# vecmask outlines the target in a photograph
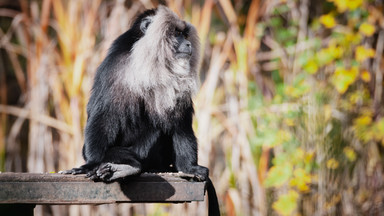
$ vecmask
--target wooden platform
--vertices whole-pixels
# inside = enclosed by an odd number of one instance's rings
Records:
[[[83,175],[42,174],[30,173],[0,173],[0,210],[17,210],[21,205],[24,207],[32,207],[32,213],[34,205],[49,204],[66,204],[75,205],[90,204],[129,203],[136,202],[145,203],[178,203],[204,200],[205,186],[205,182],[198,182],[192,181],[191,176],[183,174],[174,173],[156,174],[142,174],[139,176],[127,178],[123,181],[110,183],[94,182],[88,179]]]

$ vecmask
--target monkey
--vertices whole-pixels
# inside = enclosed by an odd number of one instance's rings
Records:
[[[91,179],[97,181],[111,182],[144,172],[181,172],[195,175],[196,180],[207,181],[207,187],[209,207],[209,215],[220,215],[219,206],[215,189],[209,177],[209,169],[197,164],[197,141],[192,126],[194,111],[192,97],[196,94],[199,84],[198,74],[199,54],[199,38],[196,30],[191,24],[179,19],[177,15],[165,6],[160,6],[155,9],[146,10],[137,17],[129,30],[118,37],[112,44],[105,58],[97,69],[90,97],[87,106],[87,120],[84,132],[84,142],[82,153],[86,163],[78,168],[59,172],[63,174],[84,174]]]

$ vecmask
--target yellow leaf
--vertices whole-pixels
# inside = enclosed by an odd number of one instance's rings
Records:
[[[330,48],[332,52],[334,57],[337,58],[341,58],[344,52],[343,48],[339,47],[330,47]]]
[[[338,58],[342,57],[343,53],[344,53],[343,48],[339,47],[340,46],[331,45],[326,49],[328,54],[332,56],[334,58]]]
[[[322,15],[320,18],[320,23],[321,23],[327,28],[333,28],[336,24],[336,22],[334,18],[331,14],[325,14],[327,15]]]
[[[371,24],[367,23],[362,23],[364,24],[361,24],[359,28],[359,32],[366,36],[372,36],[375,32],[375,26]]]
[[[277,139],[279,143],[280,144],[288,141],[292,139],[292,137],[291,133],[285,130],[279,130],[277,133],[277,137],[278,137]]]
[[[287,95],[292,96],[294,95],[295,90],[293,86],[286,86],[284,89],[284,93]]]
[[[362,92],[356,91],[354,92],[350,94],[349,93],[349,97],[348,99],[351,103],[352,104],[354,105],[358,103],[362,100],[361,93]]]
[[[351,68],[350,70],[346,70],[345,68],[340,67],[338,68],[337,68],[332,76],[331,81],[332,83],[335,87],[338,92],[342,94],[346,92],[350,85],[354,83],[358,75],[358,68],[356,67]]]
[[[336,159],[332,158],[330,159],[326,162],[326,164],[327,168],[332,169],[337,169],[339,167],[339,163]]]
[[[377,133],[378,134],[382,134],[374,131],[375,128],[373,124],[372,126],[372,112],[368,111],[362,111],[363,114],[359,117],[354,120],[353,123],[353,128],[357,137],[362,141],[365,142],[375,139]]]
[[[315,66],[319,65],[321,66],[334,62],[334,60],[342,57],[344,53],[344,52],[343,48],[334,44],[332,44],[327,47],[320,50],[316,55],[316,61],[317,65]],[[309,63],[308,61],[307,66]]]
[[[372,117],[367,115],[362,115],[364,116],[361,116],[358,118],[354,120],[354,124],[357,126],[365,126],[370,125],[372,121]]]
[[[348,160],[352,162],[355,161],[357,156],[356,155],[355,150],[354,152],[353,148],[349,147],[345,147],[343,150],[344,153]]]
[[[362,39],[361,38],[361,34],[349,32],[346,32],[345,35],[345,44],[358,44],[360,43]]]
[[[308,152],[305,154],[304,161],[305,163],[309,163],[313,160],[314,154],[314,152]]]
[[[357,46],[359,47],[356,47],[355,53],[355,57],[357,61],[361,62],[368,58],[369,58],[373,57],[375,53],[374,50],[375,49],[369,48],[368,49],[362,46]]]
[[[329,2],[333,2],[336,6],[338,11],[342,13],[346,11],[347,9],[352,10],[354,10],[361,6],[363,2],[363,0],[328,0]]]
[[[334,3],[336,6],[339,12],[341,12],[341,13],[346,11],[347,9],[347,1],[343,0],[329,0],[327,1],[333,2],[334,2]]]
[[[311,59],[313,60],[309,60],[304,66],[304,70],[311,74],[315,74],[318,70],[318,66],[315,60]]]
[[[290,185],[292,186],[296,186],[298,190],[302,191],[303,192],[308,192],[310,188],[309,188],[308,184],[312,183],[311,182],[311,178],[309,174],[305,172],[305,170],[301,168],[297,168],[294,172],[294,178],[290,181]]]
[[[360,76],[363,81],[366,82],[370,82],[371,80],[371,75],[369,71],[365,70],[361,73],[361,76]]]
[[[363,2],[363,0],[337,0],[340,1],[346,1],[347,3],[347,5],[348,9],[353,10],[354,10],[361,6]]]
[[[294,126],[295,124],[295,123],[294,119],[290,118],[286,118],[285,117],[284,122],[287,126]]]
[[[296,192],[292,190],[291,190],[286,194],[280,195],[277,201],[273,203],[272,208],[281,215],[286,216],[290,215],[296,210],[297,206],[297,199],[299,198],[299,194]]]

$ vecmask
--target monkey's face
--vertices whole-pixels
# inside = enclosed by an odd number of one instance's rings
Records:
[[[182,62],[189,61],[192,57],[192,56],[198,54],[193,52],[197,45],[198,39],[196,38],[194,42],[192,38],[197,36],[195,30],[192,25],[180,19],[171,11],[167,8],[160,5],[155,14],[151,14],[141,20],[140,27],[141,32],[148,38],[151,37],[150,42],[153,47],[160,47],[164,49],[170,48],[172,55],[164,56],[164,57],[168,58],[172,57],[177,60],[181,60]],[[156,44],[156,41],[161,42]],[[153,51],[157,49],[152,48]]]
[[[189,60],[192,54],[192,46],[191,42],[187,39],[188,37],[188,32],[184,30],[185,31],[179,30],[181,29],[176,28],[173,36],[175,38],[175,42],[176,42],[174,47],[175,53],[175,57],[178,59],[184,59]]]
[[[148,73],[162,75],[158,79],[163,79],[167,72],[180,75],[184,78],[188,76],[191,80],[198,79],[197,74],[199,55],[199,41],[196,29],[189,23],[184,21],[169,9],[163,6],[159,6],[156,10],[149,13],[144,13],[145,16],[136,21],[132,28],[134,32],[140,32],[138,39],[133,46],[129,59],[133,67],[129,69],[133,71],[141,71],[140,75],[142,76],[144,71],[148,71]]]

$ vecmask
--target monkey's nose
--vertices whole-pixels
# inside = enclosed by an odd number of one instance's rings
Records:
[[[186,41],[180,45],[177,50],[178,53],[182,53],[190,55],[192,54],[192,46],[190,42],[188,41]]]

